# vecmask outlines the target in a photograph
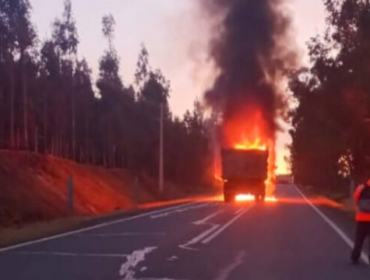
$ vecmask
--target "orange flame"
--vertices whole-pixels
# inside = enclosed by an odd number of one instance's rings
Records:
[[[275,187],[275,165],[276,161],[275,144],[274,136],[266,132],[268,131],[267,126],[260,111],[254,109],[254,114],[241,115],[231,120],[228,120],[224,125],[224,134],[227,144],[236,149],[243,150],[258,150],[269,151],[268,168],[268,176],[265,182],[266,188],[266,193],[267,197],[274,197]]]
[[[246,202],[253,201],[255,200],[255,196],[251,194],[240,194],[236,196],[235,199],[238,202]],[[269,196],[265,197],[265,202],[278,202],[278,199],[274,196]]]
[[[217,174],[215,174],[214,177],[217,181],[224,182],[224,180],[221,175]]]
[[[234,148],[240,150],[263,150],[263,151],[267,150],[267,146],[264,144],[262,144],[262,142],[260,138],[258,138],[253,141],[255,142],[252,142],[246,141],[240,144],[235,144]]]
[[[240,194],[236,196],[235,199],[238,202],[250,201],[254,201],[255,200],[255,196],[251,194]]]

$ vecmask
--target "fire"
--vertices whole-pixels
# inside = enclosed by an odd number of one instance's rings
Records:
[[[268,126],[264,120],[262,113],[257,109],[247,108],[248,115],[242,113],[224,123],[224,135],[226,143],[236,149],[243,150],[261,150],[269,152],[268,165],[268,176],[265,182],[266,188],[266,193],[267,197],[273,197],[275,190],[275,166],[276,162],[275,141],[275,136],[267,131],[269,131]]]
[[[250,194],[240,194],[236,196],[235,199],[235,200],[239,202],[246,201],[253,201],[255,200],[255,196]]]
[[[215,174],[214,177],[217,181],[224,182],[224,180],[221,175],[217,174]]]
[[[238,202],[244,202],[255,201],[255,196],[251,194],[240,194],[236,196],[235,199]],[[265,202],[278,202],[278,199],[274,196],[269,196],[265,197]]]
[[[247,140],[244,142],[239,144],[235,144],[234,148],[240,150],[261,150],[266,151],[267,149],[267,145],[263,144],[260,138],[258,138],[251,142],[247,141]]]

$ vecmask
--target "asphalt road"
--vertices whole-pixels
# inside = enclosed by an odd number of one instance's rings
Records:
[[[190,203],[147,212],[98,225],[94,227],[54,238],[6,250],[0,250],[0,280],[111,280],[138,279],[210,279],[219,280],[232,279],[249,280],[289,279],[342,280],[352,279],[361,280],[370,280],[370,269],[363,258],[361,266],[350,266],[349,258],[351,241],[353,234],[353,223],[337,210],[316,201],[311,206],[293,186],[279,186],[277,192],[279,202],[260,204],[226,204],[215,201]]]

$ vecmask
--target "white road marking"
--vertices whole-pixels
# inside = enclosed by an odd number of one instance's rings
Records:
[[[201,208],[210,206],[210,204],[208,203],[202,203],[202,204],[185,208],[178,209],[173,211],[162,213],[154,215],[151,215],[150,219],[154,219],[166,217],[170,215],[178,213],[185,212],[189,210],[192,210]]]
[[[230,265],[225,268],[221,270],[220,274],[217,276],[216,280],[227,280],[232,272],[239,266],[244,263],[243,262],[246,254],[245,251],[241,251],[236,257],[234,261]]]
[[[124,222],[134,220],[140,218],[147,217],[157,213],[160,213],[177,209],[187,206],[195,204],[197,204],[197,202],[192,202],[194,203],[186,203],[179,206],[175,206],[167,208],[149,212],[137,215],[116,220],[109,222],[102,223],[89,227],[60,234],[44,238],[39,239],[34,241],[25,242],[20,244],[7,247],[0,249],[0,253],[11,250],[32,245],[39,243],[64,237],[74,235],[79,233],[86,232],[91,230],[108,226],[121,223]]]
[[[167,261],[174,261],[178,259],[178,257],[176,256],[172,256],[168,258]]]
[[[24,255],[28,256],[35,255],[54,256],[69,257],[89,257],[108,258],[124,258],[128,256],[127,254],[99,254],[81,253],[61,252],[46,252],[48,251],[41,252],[43,251],[37,252],[38,251],[32,252],[33,251],[28,252],[24,252],[20,251],[22,252],[15,252],[7,253],[7,255]]]
[[[179,248],[186,250],[193,251],[199,251],[199,249],[194,248],[183,245],[179,245]]]
[[[84,237],[88,236],[89,237],[113,237],[130,236],[166,236],[166,233],[164,232],[156,232],[150,233],[152,232],[144,233],[137,233],[134,232],[130,233],[119,233],[93,234],[80,234],[76,236]]]
[[[186,279],[174,279],[170,278],[172,279],[168,278],[138,278],[134,280],[188,280]]]
[[[295,190],[302,196],[305,200],[328,225],[336,232],[351,249],[355,246],[353,242],[339,227],[322,212],[294,185]],[[367,264],[370,264],[368,259],[364,253],[362,253],[361,256],[362,260]]]
[[[220,210],[212,214],[201,220],[194,222],[193,223],[193,224],[198,225],[209,225],[212,227],[201,233],[195,237],[191,239],[191,240],[184,244],[179,245],[180,248],[190,250],[194,250],[198,251],[199,250],[191,247],[189,247],[199,242],[214,231],[220,227],[220,225],[218,224],[207,222],[210,220],[221,213],[224,210]]]
[[[235,212],[235,215],[237,215],[242,211],[245,209],[243,208],[240,209]]]
[[[251,205],[251,206],[245,209],[237,215],[233,217],[230,221],[225,224],[212,234],[202,241],[203,244],[207,244],[210,242],[225,230],[235,222],[245,213],[252,208],[253,205]]]
[[[201,220],[194,222],[193,223],[193,224],[198,225],[204,224],[211,219],[223,212],[223,210],[220,210],[212,214]]]
[[[203,232],[186,243],[181,246],[183,246],[187,247],[195,244],[199,242],[210,234],[214,231],[220,227],[220,225],[216,224],[209,229]]]
[[[145,261],[145,259],[146,255],[152,252],[158,248],[156,247],[148,247],[143,249],[134,251],[133,253],[128,256],[126,262],[121,265],[121,268],[119,274],[123,278],[120,280],[134,280],[136,266],[141,262]]]

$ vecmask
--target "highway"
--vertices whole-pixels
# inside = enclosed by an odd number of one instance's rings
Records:
[[[354,225],[351,220],[329,204],[307,200],[294,185],[278,186],[277,192],[278,202],[261,204],[249,203],[225,204],[219,201],[194,202],[149,211],[96,225],[92,227],[26,245],[0,250],[0,280],[105,280],[154,279],[193,280],[198,279],[231,280],[286,280],[305,279],[326,280],[330,279],[343,280],[351,279],[362,280],[370,280],[370,269],[364,254],[360,266],[352,266],[349,261]]]

